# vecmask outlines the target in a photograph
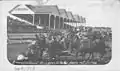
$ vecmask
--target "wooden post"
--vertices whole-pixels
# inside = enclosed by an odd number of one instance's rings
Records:
[[[61,29],[60,27],[62,22],[61,23],[61,18],[59,18],[59,23],[58,28]]]
[[[41,22],[41,17],[39,17],[39,23],[38,23],[40,26]]]
[[[49,30],[51,28],[50,23],[51,25],[50,21],[51,23],[51,15],[49,13],[49,20],[48,18],[49,22]]]
[[[76,23],[76,29],[77,27],[77,21]]]
[[[56,27],[56,17],[55,15],[54,22],[54,30]]]
[[[64,20],[63,18],[62,29],[64,29]]]
[[[35,22],[34,23],[35,19],[35,15],[33,13],[33,26]]]

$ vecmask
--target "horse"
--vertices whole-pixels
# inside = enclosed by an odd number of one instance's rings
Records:
[[[73,51],[73,49],[75,49],[76,55],[77,58],[78,56],[78,55],[80,52],[83,57],[88,53],[90,54],[88,58],[89,60],[91,58],[92,52],[92,48],[91,48],[93,44],[92,45],[91,41],[88,40],[90,39],[87,39],[87,43],[88,41],[89,43],[86,44],[84,41],[85,41],[85,39],[81,39],[77,37],[73,42],[71,46]],[[85,44],[84,45],[84,43],[85,43]],[[91,45],[88,45],[89,44]],[[89,46],[86,46],[87,45]]]

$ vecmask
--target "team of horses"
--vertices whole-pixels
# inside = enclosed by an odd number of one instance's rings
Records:
[[[27,54],[27,57],[28,55],[29,59],[36,60],[41,59],[42,61],[44,54],[45,50],[48,55],[48,58],[51,59],[56,59],[57,57],[64,56],[69,56],[67,55],[73,56],[77,58],[77,57],[81,56],[85,58],[85,55],[88,54],[88,56],[87,60],[89,60],[93,59],[94,55],[94,53],[99,53],[101,57],[102,58],[106,52],[106,49],[109,48],[111,48],[104,43],[106,42],[100,33],[101,38],[97,39],[97,38],[93,40],[88,38],[88,36],[86,39],[84,39],[86,38],[82,36],[81,38],[80,35],[76,35],[75,33],[73,34],[69,33],[71,34],[67,34],[67,36],[57,35],[58,36],[54,35],[56,36],[50,36],[50,35],[46,37],[44,36],[40,37],[37,35],[36,34],[36,39],[37,39],[35,43],[35,44],[32,45],[28,48],[29,50]],[[88,44],[89,43],[85,44],[84,45],[84,41],[86,40],[88,42],[90,43]]]

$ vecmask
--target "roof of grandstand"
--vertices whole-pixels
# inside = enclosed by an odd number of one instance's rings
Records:
[[[68,11],[67,12],[68,18],[72,20],[74,20],[74,18],[72,12]]]
[[[31,9],[34,13],[52,13],[56,15],[60,15],[60,13],[57,5],[42,5],[38,6],[26,5],[27,7]]]
[[[75,22],[76,21],[80,21],[80,19],[79,15],[74,15]]]
[[[65,9],[59,9],[60,15],[63,17],[68,18],[68,17],[67,13]]]

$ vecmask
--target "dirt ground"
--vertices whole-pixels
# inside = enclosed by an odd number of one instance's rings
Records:
[[[28,44],[8,44],[7,47],[7,57],[10,59],[15,60],[16,59],[18,54],[26,51],[28,46]]]

